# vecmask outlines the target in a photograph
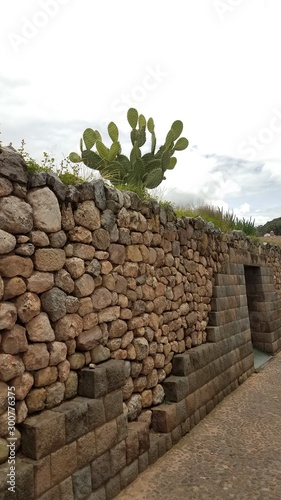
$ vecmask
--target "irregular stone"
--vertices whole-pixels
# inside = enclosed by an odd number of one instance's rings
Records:
[[[4,295],[4,282],[1,276],[0,277],[0,299],[1,301]]]
[[[93,308],[96,310],[100,310],[105,308],[111,304],[112,300],[112,294],[107,288],[101,287],[97,289],[96,289],[92,295],[91,297],[92,299]]]
[[[17,401],[16,404],[16,423],[19,424],[23,422],[24,422],[28,415],[28,409],[26,404],[25,401]]]
[[[70,371],[69,375],[66,381],[65,382],[65,395],[64,393],[65,399],[69,399],[72,398],[77,395],[78,387],[78,374],[74,371]]]
[[[33,244],[31,243],[20,244],[15,250],[16,255],[27,256],[29,257],[33,255],[35,251],[35,248]]]
[[[100,250],[107,250],[110,244],[110,237],[109,232],[102,228],[99,228],[93,232],[93,236],[92,240],[93,244],[94,247]]]
[[[69,231],[68,236],[70,241],[72,241],[84,243],[92,243],[92,235],[91,231],[81,226],[77,226],[75,227]]]
[[[8,393],[8,389],[9,385],[4,382],[0,382],[0,414],[1,414],[6,411],[6,410],[8,406],[8,399],[7,397]]]
[[[112,263],[117,264],[123,264],[125,261],[126,254],[125,247],[122,245],[114,243],[112,243],[109,247],[109,258]]]
[[[35,294],[31,292],[27,292],[20,296],[16,300],[16,304],[18,315],[21,321],[25,323],[29,322],[31,319],[39,314],[41,309],[41,305],[39,297]]]
[[[83,330],[89,330],[98,324],[99,321],[97,313],[88,313],[90,314],[86,314],[83,318]]]
[[[26,184],[28,179],[27,166],[22,156],[13,148],[9,146],[5,147],[1,145],[0,158],[0,172],[1,176],[7,177],[11,182],[17,181]]]
[[[74,286],[74,292],[76,296],[80,298],[88,296],[92,294],[95,288],[95,284],[94,279],[90,275],[85,273],[84,275],[77,279],[76,280]]]
[[[140,413],[141,413],[142,407],[141,398],[140,394],[133,394],[127,402],[128,414],[128,420],[131,421],[135,420]]]
[[[38,370],[46,367],[49,363],[49,354],[45,343],[38,343],[29,345],[27,351],[23,353],[22,357],[26,370],[29,371]]]
[[[9,330],[5,330],[1,333],[2,337],[1,347],[5,354],[17,354],[21,352],[25,352],[28,347],[28,343],[26,337],[26,331],[24,327],[20,325],[16,324]]]
[[[0,197],[7,196],[12,193],[13,189],[13,185],[9,180],[4,178],[0,178]]]
[[[108,322],[110,322],[116,320],[120,317],[120,307],[118,306],[111,306],[113,307],[108,307],[100,311],[98,314],[99,323]]]
[[[79,315],[75,314],[67,314],[62,318],[58,320],[55,326],[55,332],[56,340],[61,341],[65,341],[70,339],[74,339],[76,337],[81,334],[83,327],[83,320]]]
[[[34,226],[38,229],[43,231],[47,233],[52,233],[61,230],[61,214],[59,205],[58,200],[54,193],[47,187],[43,187],[29,192],[27,196],[27,199],[33,209]]]
[[[126,400],[130,398],[134,390],[134,385],[133,380],[130,376],[129,378],[127,378],[124,386],[122,387],[123,399]]]
[[[28,394],[25,401],[28,409],[28,412],[31,413],[37,412],[42,410],[45,409],[46,394],[46,390],[43,388],[39,388],[41,389],[32,389]]]
[[[149,356],[143,360],[141,373],[144,375],[148,375],[152,370],[154,367],[154,359],[150,356]]]
[[[98,208],[102,210],[106,209],[106,198],[105,194],[104,183],[102,179],[97,179],[93,181],[92,182],[92,183],[94,194],[95,203]]]
[[[31,292],[38,293],[42,293],[47,291],[51,289],[54,285],[54,276],[52,273],[36,271],[27,279],[27,289]]]
[[[75,353],[67,358],[70,364],[70,369],[73,370],[78,370],[84,367],[85,365],[85,357],[83,353]]]
[[[62,248],[64,247],[67,240],[67,237],[64,231],[62,230],[58,231],[49,235],[50,245],[54,248]]]
[[[24,400],[32,387],[34,382],[34,378],[33,378],[32,374],[28,373],[29,372],[25,372],[20,375],[16,377],[12,380],[12,384],[15,388],[15,396],[17,400]]]
[[[7,302],[4,302],[0,303],[0,330],[8,329],[8,330],[12,329],[16,322],[17,318],[17,310],[15,305],[11,303]]]
[[[70,373],[70,364],[68,360],[64,360],[58,364],[58,378],[60,382],[65,382],[67,379]]]
[[[158,382],[158,374],[156,369],[153,369],[147,376],[147,381],[146,388],[151,388],[156,386]]]
[[[52,342],[55,338],[54,330],[52,329],[47,313],[42,312],[27,323],[26,326],[27,331],[29,340],[33,342],[45,342],[47,341]]]
[[[98,345],[92,349],[91,350],[91,359],[92,363],[97,364],[107,360],[108,359],[110,359],[110,351],[108,348],[101,345]]]
[[[80,203],[77,209],[74,213],[74,219],[77,224],[87,228],[92,231],[100,227],[100,213],[96,206],[94,202],[90,200],[87,200],[81,203]]]
[[[82,317],[83,317],[88,314],[89,314],[93,311],[93,307],[91,298],[89,297],[84,297],[86,298],[81,298],[79,301],[80,305],[78,310],[78,314]]]
[[[63,249],[44,248],[35,250],[35,266],[36,270],[43,271],[56,271],[62,268],[65,263],[66,257],[65,253]]]
[[[143,408],[147,408],[151,407],[153,400],[152,391],[149,389],[145,390],[141,393],[141,400],[142,406]]]
[[[16,276],[22,276],[26,278],[30,277],[33,271],[33,263],[31,259],[27,257],[24,257],[12,255],[10,256],[0,257],[0,273],[2,277],[6,277],[10,278]]]
[[[24,201],[17,197],[13,196],[0,198],[0,229],[8,232],[14,234],[26,234],[30,232],[33,226],[33,218],[32,209],[30,205]]]
[[[16,237],[11,234],[7,232],[0,229],[0,254],[6,254],[13,251],[16,245]],[[1,178],[0,181],[1,183]]]
[[[127,324],[126,322],[120,319],[116,319],[118,320],[113,321],[110,326],[109,329],[109,337],[111,338],[118,337],[122,337],[123,335],[127,330],[128,329]]]
[[[67,295],[65,305],[66,303],[66,312],[69,314],[76,313],[78,310],[80,306],[79,299],[76,297],[72,296],[68,296]]]
[[[0,354],[0,380],[1,380],[5,382],[17,376],[22,374],[25,371],[24,366],[22,359],[18,356],[7,354]]]
[[[36,230],[32,231],[31,231],[30,235],[31,241],[32,244],[37,247],[43,247],[48,246],[50,242],[48,237],[46,233],[42,231]]]
[[[47,345],[50,357],[49,360],[49,364],[50,366],[57,365],[66,359],[67,353],[67,346],[62,342],[55,341],[48,344]]]
[[[51,321],[55,322],[61,318],[66,315],[66,294],[60,289],[54,286],[52,289],[46,292],[41,295],[41,301],[43,310],[46,311]]]
[[[95,277],[99,276],[101,272],[101,266],[100,262],[96,259],[93,259],[86,267],[86,272],[92,276]]]
[[[68,205],[64,205],[62,206],[61,215],[62,219],[61,220],[63,229],[66,231],[68,231],[74,228],[75,227],[75,223],[72,209],[71,204],[71,203],[66,204]]]
[[[45,368],[34,372],[34,386],[37,387],[41,387],[48,386],[56,382],[58,375],[58,371],[56,367],[52,366],[52,367],[49,366]]]
[[[152,400],[153,405],[157,405],[162,403],[164,399],[165,395],[164,388],[159,384],[158,384],[152,389],[152,393],[153,401]]]
[[[77,257],[70,257],[72,258],[67,258],[65,263],[65,267],[70,274],[73,279],[76,279],[80,277],[84,274],[85,270],[85,265],[84,260]]]
[[[133,344],[135,348],[136,352],[136,359],[139,360],[143,360],[148,356],[149,352],[149,345],[146,339],[144,338],[136,338],[133,340]]]
[[[103,334],[102,330],[101,329],[98,325],[93,328],[92,329],[81,332],[77,338],[76,342],[77,344],[77,348],[84,351],[89,350],[90,350],[94,347],[102,340]]]
[[[73,255],[76,257],[89,261],[93,259],[95,255],[95,248],[92,246],[81,243],[73,243],[72,248],[73,246]]]
[[[64,292],[68,293],[72,293],[74,289],[74,282],[70,274],[64,269],[60,269],[55,275],[55,285],[59,288],[61,288]]]
[[[101,264],[101,274],[107,275],[111,272],[113,268],[112,264],[108,261],[102,261]]]

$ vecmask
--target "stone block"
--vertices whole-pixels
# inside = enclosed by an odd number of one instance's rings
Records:
[[[95,430],[96,436],[96,445],[97,455],[101,455],[103,454],[117,444],[117,424],[115,419],[111,421],[106,423],[100,427]]]
[[[79,373],[78,391],[78,395],[96,399],[100,398],[106,395],[108,391],[107,380],[107,376],[105,363],[101,366],[99,366],[94,369],[86,368],[82,369]]]
[[[106,500],[110,500],[115,498],[121,491],[120,475],[116,475],[115,477],[109,479],[105,485],[106,495]]]
[[[71,475],[76,471],[78,467],[77,462],[77,445],[76,441],[66,445],[51,454],[51,479],[53,485],[58,484]]]
[[[74,400],[63,403],[56,408],[53,409],[53,411],[63,414],[65,418],[66,443],[70,443],[79,437],[87,433],[88,429],[88,422],[87,417],[88,407],[86,403],[78,402],[74,398]]]
[[[181,376],[185,377],[191,373],[192,373],[193,369],[192,365],[191,364],[189,352],[188,351],[184,353],[174,356],[172,363],[173,367],[172,372],[173,375]]]
[[[116,418],[117,428],[117,441],[119,442],[127,437],[128,433],[128,419],[126,414],[124,412],[123,414],[119,416]]]
[[[111,469],[110,454],[108,450],[107,452],[103,454],[94,460],[91,464],[91,471],[92,485],[93,491],[97,489],[105,483],[111,476]]]
[[[56,485],[41,496],[40,495],[40,500],[57,500],[59,497],[59,487]]]
[[[177,425],[178,425],[185,421],[187,417],[186,399],[183,399],[182,401],[175,403],[176,411],[176,419]]]
[[[126,443],[126,463],[129,464],[131,463],[138,458],[139,454],[139,441],[138,434],[137,430],[132,427],[130,423],[129,426],[128,431],[128,435],[125,441]]]
[[[171,431],[172,442],[173,444],[174,445],[178,443],[182,436],[181,435],[181,425],[178,425],[176,428]]]
[[[38,415],[27,418],[22,425],[22,450],[23,454],[35,460],[37,460],[46,456],[62,447],[65,443],[65,419],[64,415],[48,410]]]
[[[106,370],[108,385],[108,392],[111,392],[120,388],[124,385],[125,381],[125,368],[124,361],[120,360],[110,360],[103,364],[106,368]]]
[[[157,461],[159,457],[158,442],[158,435],[156,434],[150,434],[150,446],[148,452],[148,459],[149,465],[151,465]]]
[[[60,500],[74,500],[73,489],[72,481],[72,477],[69,477],[60,483],[58,486],[60,497],[59,495]]]
[[[72,475],[73,491],[75,500],[84,500],[92,492],[91,469],[90,465],[88,465],[83,468],[79,470]]]
[[[138,461],[139,473],[141,473],[148,468],[149,464],[148,456],[148,452],[144,452],[143,454],[139,456]]]
[[[79,468],[83,467],[91,462],[95,459],[97,455],[96,448],[96,440],[95,431],[93,430],[77,439],[77,463]]]
[[[87,500],[107,500],[106,495],[106,493],[105,486],[101,486],[98,490],[94,491]]]
[[[135,461],[125,467],[120,473],[120,479],[121,489],[125,488],[138,477],[138,460],[135,460]]]
[[[167,433],[172,431],[177,425],[177,420],[176,407],[174,404],[168,405],[164,404],[152,409],[152,427],[156,432],[160,432]]]
[[[181,401],[183,399],[189,394],[189,377],[178,377],[171,374],[163,383],[163,385],[166,397],[168,401],[175,402]]]
[[[106,420],[105,419],[105,414],[104,403],[103,399],[92,399],[84,397],[79,396],[75,399],[78,403],[87,404],[87,426],[89,431],[98,427],[104,424]]]
[[[34,479],[34,487],[35,497],[42,495],[44,493],[51,488],[51,475],[50,460],[50,456],[47,456],[33,463]]]
[[[196,409],[196,402],[194,393],[190,394],[185,398],[186,409],[187,413],[187,417],[188,417],[195,413]]]
[[[124,467],[126,466],[126,445],[125,440],[123,440],[115,446],[110,451],[111,475],[114,476]]]
[[[123,412],[123,396],[122,391],[123,390],[119,389],[118,390],[111,392],[104,397],[104,405],[105,415],[106,421],[109,421],[122,414]]]

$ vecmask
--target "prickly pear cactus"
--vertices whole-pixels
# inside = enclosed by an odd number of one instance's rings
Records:
[[[131,129],[130,135],[132,147],[129,157],[122,154],[121,147],[119,140],[119,132],[118,128],[114,122],[110,122],[108,126],[108,134],[112,142],[110,146],[105,145],[99,132],[90,128],[86,129],[80,142],[81,155],[74,152],[70,153],[69,158],[73,163],[83,162],[88,167],[96,170],[100,172],[101,176],[110,181],[113,185],[134,186],[141,191],[159,186],[164,179],[166,170],[172,170],[178,161],[174,155],[175,151],[182,151],[188,147],[188,140],[184,137],[180,137],[183,129],[183,123],[179,120],[174,121],[166,136],[165,142],[156,152],[156,140],[154,122],[152,118],[147,119],[134,108],[129,108],[127,115],[127,119]],[[146,143],[147,135],[147,131],[151,136],[151,145],[149,153],[142,154],[141,147]]]

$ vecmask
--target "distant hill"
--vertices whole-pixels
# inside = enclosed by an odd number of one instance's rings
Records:
[[[275,235],[281,235],[281,217],[279,217],[267,222],[267,223],[262,226],[258,226],[257,229],[259,235],[262,236],[267,233],[270,233],[270,231],[273,231]]]

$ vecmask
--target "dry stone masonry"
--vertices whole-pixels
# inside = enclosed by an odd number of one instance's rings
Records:
[[[198,422],[226,395],[253,372],[253,344],[263,350],[274,353],[281,348],[281,277],[279,248],[256,243],[240,232],[225,234],[200,218],[177,218],[171,209],[166,209],[156,202],[142,202],[134,193],[122,192],[105,185],[101,179],[67,187],[53,174],[45,173],[29,176],[23,158],[11,148],[2,148],[0,154],[0,464],[0,496],[5,498],[8,451],[7,442],[8,417],[7,402],[8,387],[15,387],[18,460],[18,485],[25,493],[15,498],[112,499],[142,471],[175,443]]]

